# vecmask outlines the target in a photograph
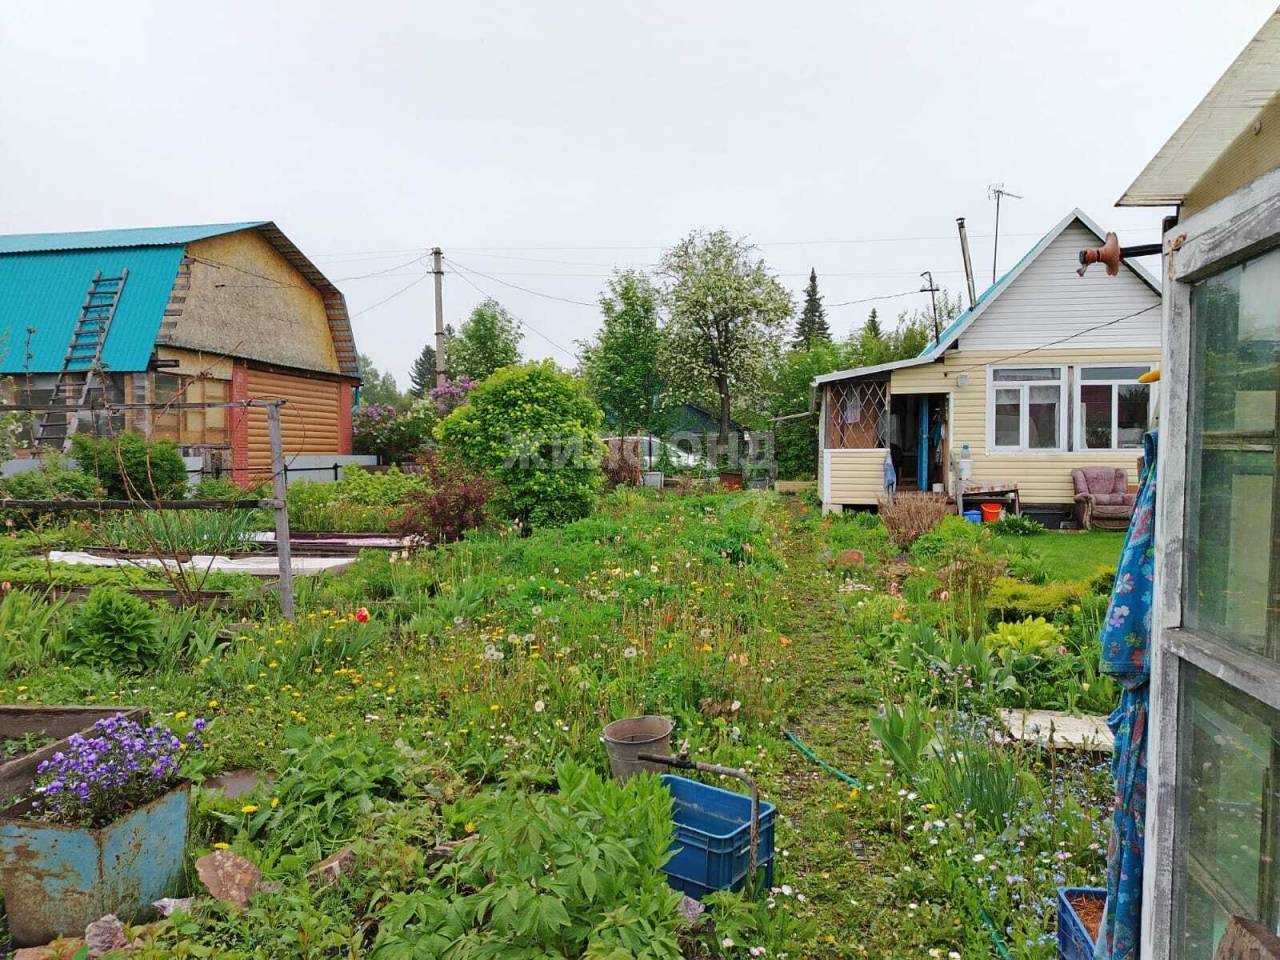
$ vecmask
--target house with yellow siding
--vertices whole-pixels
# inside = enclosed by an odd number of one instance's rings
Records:
[[[1017,491],[1018,500],[1051,522],[1065,517],[1074,500],[1071,470],[1077,467],[1111,465],[1125,468],[1136,484],[1136,462],[1155,407],[1155,385],[1139,383],[1139,377],[1158,365],[1161,349],[1160,286],[1143,267],[1125,260],[1117,277],[1106,276],[1102,266],[1078,275],[1079,251],[1103,244],[1103,231],[1078,208],[1067,215],[915,358],[821,375],[812,382],[820,400],[819,490],[825,512],[876,505],[885,495],[886,457],[893,464],[898,490],[933,491],[951,496],[983,489]]]
[[[351,403],[359,382],[356,353],[344,296],[273,222],[256,222],[0,236],[0,368],[23,403],[74,407],[85,402],[101,408],[93,414],[52,411],[36,414],[24,435],[31,447],[68,447],[70,433],[91,431],[106,435],[128,429],[177,443],[185,455],[201,458],[208,467],[248,483],[270,472],[270,450],[264,409],[199,408],[194,404],[281,398],[284,453],[289,457],[351,454]]]

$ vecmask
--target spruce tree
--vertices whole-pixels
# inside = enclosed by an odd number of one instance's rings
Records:
[[[801,316],[797,324],[796,337],[792,345],[797,348],[808,349],[819,343],[831,343],[830,331],[821,297],[818,290],[816,270],[811,268],[810,278],[805,290],[805,301]]]
[[[437,385],[435,365],[436,355],[434,347],[428,342],[423,348],[411,367],[410,376],[410,394],[415,397],[420,398],[424,396]]]
[[[863,334],[867,339],[883,340],[883,333],[879,323],[877,310],[873,307],[870,311],[866,322],[863,329]]]

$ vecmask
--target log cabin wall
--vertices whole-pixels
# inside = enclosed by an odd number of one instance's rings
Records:
[[[286,458],[307,454],[350,453],[350,417],[351,383],[336,377],[327,377],[303,371],[294,371],[243,364],[244,399],[282,399],[286,401],[281,414],[283,449]],[[270,477],[271,456],[266,414],[262,408],[250,408],[242,417],[242,426],[235,432],[243,445],[236,450],[237,481],[252,481]]]

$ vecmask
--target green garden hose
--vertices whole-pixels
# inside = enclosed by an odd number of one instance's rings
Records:
[[[834,767],[817,756],[799,737],[789,730],[783,729],[784,735],[799,752],[826,772],[840,780],[856,788],[865,788],[865,784],[856,778]],[[1000,960],[1014,960],[997,927],[985,908],[978,906],[979,917],[989,933],[994,948]]]
[[[865,784],[861,781],[827,763],[816,755],[799,737],[792,732],[784,729],[783,732],[787,739],[797,748],[799,752],[822,769],[842,781],[856,788],[865,788]]]

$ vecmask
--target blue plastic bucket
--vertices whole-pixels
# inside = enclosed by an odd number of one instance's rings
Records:
[[[664,868],[670,886],[696,899],[718,890],[735,890],[742,887],[750,871],[751,797],[669,774],[660,778],[672,794],[675,836],[671,846],[674,854]],[[757,867],[766,871],[766,883],[771,884],[774,846],[775,806],[762,800],[759,805],[759,830],[757,848]]]
[[[975,524],[981,524],[982,520],[982,515],[980,510],[966,510],[963,514],[964,519],[969,522]]]

